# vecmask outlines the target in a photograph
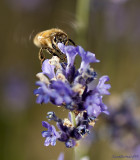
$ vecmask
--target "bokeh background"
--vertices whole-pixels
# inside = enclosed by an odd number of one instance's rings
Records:
[[[65,152],[65,159],[70,160],[73,153],[73,149],[66,149],[63,143],[57,142],[55,147],[50,146],[45,148],[44,144],[44,140],[41,135],[43,128],[41,124],[45,119],[47,111],[55,110],[58,116],[64,117],[67,116],[67,111],[56,108],[50,104],[46,105],[39,105],[35,103],[36,98],[33,94],[33,90],[35,89],[36,73],[41,72],[40,63],[38,59],[38,53],[39,49],[35,47],[32,41],[34,35],[40,31],[56,27],[63,29],[78,45],[82,45],[84,49],[95,53],[97,58],[102,62],[93,65],[99,76],[104,75],[109,75],[112,95],[104,98],[111,112],[111,116],[100,116],[91,135],[90,141],[83,142],[85,147],[81,149],[81,156],[88,155],[90,159],[103,160],[111,160],[113,155],[128,155],[138,152],[140,141],[140,129],[139,125],[140,119],[139,99],[140,93],[140,86],[139,84],[140,78],[140,1],[138,0],[49,0],[1,0],[0,3],[0,66],[1,83],[0,92],[1,103],[0,108],[0,160],[56,160],[60,152]],[[79,60],[75,64],[80,64]]]

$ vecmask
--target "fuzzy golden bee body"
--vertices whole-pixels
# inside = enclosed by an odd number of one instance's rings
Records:
[[[65,59],[59,56],[62,55],[62,54],[58,47],[58,43],[64,43],[62,44],[67,45],[70,41],[74,46],[75,44],[72,40],[68,38],[68,36],[63,30],[55,28],[52,29],[48,29],[50,30],[43,31],[39,33],[35,36],[34,40],[33,40],[35,45],[40,48],[39,55],[39,59],[41,60],[41,64],[45,59],[45,57],[43,53],[43,50],[45,50],[50,54],[55,55],[53,56],[57,56],[62,60],[63,60]]]

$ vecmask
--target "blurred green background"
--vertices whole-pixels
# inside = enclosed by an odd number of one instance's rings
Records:
[[[0,62],[1,84],[0,95],[1,99],[0,112],[0,160],[56,160],[60,152],[65,152],[65,159],[70,160],[73,153],[73,149],[66,149],[63,143],[57,142],[56,147],[44,147],[44,138],[42,138],[41,133],[43,129],[41,122],[46,119],[46,112],[53,110],[60,116],[64,117],[68,114],[66,110],[60,111],[60,108],[55,107],[50,104],[41,106],[35,103],[36,98],[33,94],[33,90],[36,88],[35,83],[36,79],[35,74],[41,71],[40,64],[38,57],[38,53],[39,49],[33,44],[32,40],[35,34],[44,30],[56,27],[63,29],[76,44],[81,45],[87,50],[96,54],[97,59],[101,60],[99,64],[94,64],[95,69],[99,75],[109,75],[111,84],[112,86],[111,93],[121,93],[128,90],[133,90],[139,97],[140,93],[140,87],[139,83],[140,79],[140,24],[140,0],[56,0],[0,0],[0,49],[1,55]],[[98,141],[91,146],[89,153],[91,159],[102,160],[110,160],[115,153],[108,141]],[[49,54],[47,58],[51,58]],[[79,60],[75,63],[79,64]],[[98,123],[100,124],[104,118]]]

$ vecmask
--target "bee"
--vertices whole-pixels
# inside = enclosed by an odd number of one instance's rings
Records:
[[[62,30],[57,28],[51,28],[53,29],[46,30],[39,33],[35,36],[33,41],[36,46],[40,48],[39,53],[39,60],[41,61],[41,65],[45,59],[45,56],[43,52],[44,50],[48,52],[48,53],[53,55],[54,56],[58,56],[62,61],[66,61],[65,60],[66,57],[62,58],[63,57],[59,57],[63,54],[58,47],[58,43],[63,43],[64,45],[68,45],[69,42],[73,44],[75,46],[76,46],[74,42],[70,39],[69,39],[67,34]]]

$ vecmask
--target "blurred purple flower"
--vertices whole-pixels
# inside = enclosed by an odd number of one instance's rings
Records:
[[[60,154],[57,160],[64,160],[64,153],[63,152],[61,153]],[[88,156],[83,156],[85,157],[80,158],[80,160],[90,160]]]
[[[4,102],[9,108],[10,109],[14,111],[20,111],[26,108],[27,108],[30,97],[29,92],[30,88],[28,82],[28,80],[24,77],[22,76],[24,75],[20,75],[20,71],[13,69],[15,70],[13,70],[9,73],[6,76],[5,74],[6,79],[3,80],[4,85],[3,83],[4,88],[3,89],[3,93],[4,97],[3,98]]]
[[[106,122],[107,123],[102,125],[99,130],[100,134],[97,133],[97,135],[101,135],[101,137],[109,138],[111,146],[113,146],[113,149],[118,150],[123,150],[127,152],[130,152],[135,151],[135,150],[139,143],[140,145],[140,129],[139,122],[140,124],[139,112],[140,114],[139,105],[139,100],[136,94],[132,92],[127,92],[120,95],[112,95],[109,100],[109,105],[110,107],[109,112],[110,110],[110,115],[107,120]],[[104,127],[106,124],[106,130]]]
[[[32,11],[38,8],[42,5],[44,0],[7,0],[8,5],[14,9],[16,10],[31,11]]]
[[[110,2],[107,2],[106,7],[104,9],[105,23],[106,35],[107,39],[112,41],[118,39],[126,35],[128,30],[128,26],[130,26],[130,16],[128,16],[129,14],[123,3],[126,0],[110,0]]]
[[[60,154],[57,160],[64,160],[64,153],[63,152],[61,153]]]

